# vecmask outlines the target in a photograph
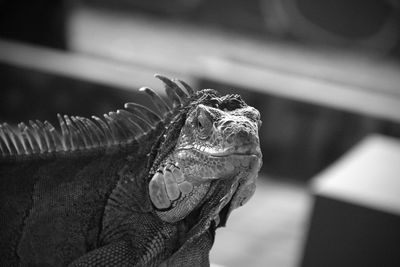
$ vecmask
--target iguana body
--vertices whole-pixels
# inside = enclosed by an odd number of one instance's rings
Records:
[[[47,122],[30,122],[29,126],[21,123],[16,130],[3,123],[0,128],[0,248],[0,266],[209,266],[209,254],[217,227],[224,226],[231,210],[243,204],[254,193],[256,177],[261,164],[261,155],[258,138],[259,114],[255,109],[248,106],[236,95],[220,96],[213,90],[194,91],[181,81],[187,92],[181,89],[178,84],[162,76],[156,76],[165,83],[170,105],[166,103],[148,87],[143,89],[152,99],[159,112],[157,114],[135,103],[127,103],[124,109],[104,115],[104,119],[59,116],[61,132]]]

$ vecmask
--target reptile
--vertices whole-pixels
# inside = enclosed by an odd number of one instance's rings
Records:
[[[13,126],[6,123],[0,125],[0,266],[209,266],[209,253],[214,241],[216,229],[225,225],[232,210],[243,205],[255,192],[256,180],[262,161],[258,132],[261,123],[259,111],[244,102],[238,94],[221,95],[214,89],[195,90],[182,80],[155,75],[163,83],[167,97],[162,97],[149,87],[140,88],[150,98],[154,107],[150,108],[136,103],[126,103],[123,108],[100,117],[93,116],[89,118],[57,114],[59,124],[57,128],[47,121],[33,120]]]

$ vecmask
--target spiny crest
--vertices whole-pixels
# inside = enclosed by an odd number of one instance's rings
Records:
[[[37,120],[31,121],[27,124],[19,122],[18,127],[12,127],[6,123],[0,124],[0,157],[6,157],[24,155],[44,154],[56,152],[65,152],[81,150],[88,150],[96,148],[106,148],[122,144],[128,144],[155,129],[159,122],[164,123],[177,113],[180,109],[188,104],[190,98],[196,93],[189,85],[182,81],[176,79],[172,80],[161,75],[154,75],[164,83],[168,101],[164,101],[159,95],[150,88],[144,87],[139,89],[148,95],[156,108],[156,112],[136,103],[126,103],[122,109],[104,114],[102,119],[93,115],[91,119],[77,116],[57,115],[59,123],[59,129],[56,129],[52,124],[47,121],[42,122]],[[180,87],[181,85],[185,90]]]

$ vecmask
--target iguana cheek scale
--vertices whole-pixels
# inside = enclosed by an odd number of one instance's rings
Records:
[[[21,123],[16,127],[3,123],[0,127],[0,266],[207,266],[216,228],[225,225],[231,211],[247,202],[254,192],[257,175],[262,163],[258,132],[261,123],[258,111],[248,105],[237,95],[220,96],[215,90],[205,89],[197,92],[184,82],[156,75],[164,83],[167,96],[166,100],[149,88],[140,89],[152,99],[156,111],[135,103],[126,103],[124,108],[99,117],[85,118],[77,116],[57,115],[59,122],[58,129],[48,122],[32,121]]]

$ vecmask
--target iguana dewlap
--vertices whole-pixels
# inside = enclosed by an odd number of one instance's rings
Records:
[[[87,118],[58,115],[59,130],[48,122],[32,121],[14,128],[5,123],[0,125],[0,266],[209,266],[209,252],[213,243],[216,228],[225,225],[231,211],[245,203],[254,194],[256,178],[262,162],[258,133],[261,122],[259,112],[245,103],[238,95],[220,96],[215,90],[205,89],[196,92],[184,82],[156,75],[164,83],[168,97],[166,102],[150,88],[141,89],[153,100],[157,113],[136,103],[127,103],[123,109],[98,117]]]

